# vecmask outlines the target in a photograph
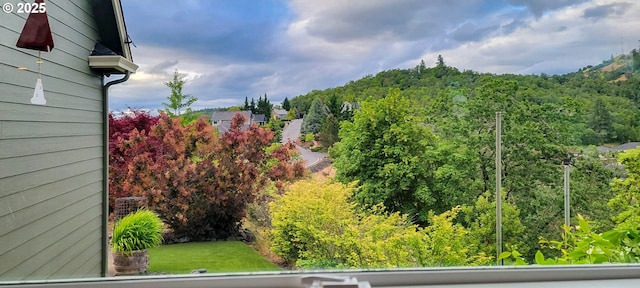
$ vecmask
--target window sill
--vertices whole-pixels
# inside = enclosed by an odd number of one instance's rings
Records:
[[[566,287],[601,287],[605,286],[626,287],[640,287],[640,265],[582,265],[580,266],[537,266],[509,267],[472,267],[409,269],[358,271],[335,271],[264,273],[232,274],[205,274],[138,276],[68,280],[30,281],[0,283],[14,287],[134,287],[138,288],[155,287],[292,287],[305,287],[301,281],[303,277],[314,276],[347,276],[356,277],[358,281],[368,281],[372,287],[514,287],[524,288],[531,287],[543,287],[560,284]]]

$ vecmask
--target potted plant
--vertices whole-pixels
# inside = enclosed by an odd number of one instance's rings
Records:
[[[128,274],[138,274],[146,272],[148,264],[148,253],[147,249],[159,246],[162,242],[162,233],[164,226],[163,222],[156,213],[145,209],[141,209],[118,220],[114,226],[112,238],[112,250],[115,270],[117,275]]]

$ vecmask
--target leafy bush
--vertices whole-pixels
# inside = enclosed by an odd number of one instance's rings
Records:
[[[309,133],[301,135],[301,141],[305,143],[308,143],[314,141],[315,137],[313,133]]]
[[[617,214],[613,218],[617,225],[623,228],[637,228],[640,221],[640,203],[638,200],[640,197],[640,172],[640,148],[636,148],[625,152],[618,155],[618,162],[623,164],[628,176],[624,178],[615,178],[611,183],[611,190],[615,193],[615,197],[610,200],[608,204]]]
[[[349,201],[353,191],[352,186],[336,183],[325,183],[318,180],[310,180],[293,183],[283,196],[277,197],[270,207],[272,215],[272,249],[275,253],[302,268],[373,268],[410,267],[440,265],[457,265],[486,263],[490,258],[480,255],[474,258],[477,248],[466,240],[467,231],[464,227],[451,223],[458,210],[453,210],[441,215],[432,215],[433,225],[424,230],[411,223],[407,216],[397,213],[388,213],[380,204],[365,210],[357,210],[356,204]]]
[[[238,114],[233,120],[230,129],[220,137],[214,134],[212,126],[202,118],[186,126],[181,125],[178,119],[163,115],[148,135],[133,131],[129,140],[122,143],[121,148],[131,157],[123,184],[123,189],[135,196],[143,196],[147,198],[149,207],[158,212],[171,227],[176,238],[187,238],[192,241],[219,239],[225,239],[238,233],[241,219],[245,216],[247,204],[252,203],[267,181],[273,181],[277,183],[301,176],[305,172],[301,162],[295,159],[292,146],[286,145],[268,149],[273,135],[270,131],[253,125],[246,129],[242,129],[244,119]]]
[[[122,218],[115,224],[113,232],[112,245],[113,251],[127,254],[139,250],[143,250],[159,246],[162,241],[162,233],[164,225],[160,218],[155,212],[145,209],[141,209]]]
[[[113,211],[115,199],[122,197],[126,197],[131,196],[131,192],[123,189],[123,182],[127,174],[127,168],[134,155],[126,153],[128,151],[121,145],[126,141],[128,141],[132,133],[147,135],[151,131],[151,127],[157,123],[160,117],[158,116],[152,116],[147,112],[134,110],[132,115],[127,115],[117,118],[110,112],[108,116],[109,120],[109,205],[110,211]]]
[[[535,255],[535,263],[539,265],[582,264],[623,263],[640,263],[640,234],[637,228],[619,227],[602,233],[598,233],[592,230],[588,221],[580,216],[578,216],[578,225],[574,227],[563,226],[564,234],[561,241],[553,240],[540,240],[542,245],[560,252],[560,256],[554,257],[546,257],[542,251],[538,250]],[[501,259],[515,260],[515,265],[523,265],[528,263],[517,250],[503,252],[500,256]]]
[[[477,244],[479,249],[487,255],[495,255],[496,247],[496,203],[494,193],[485,192],[478,197],[474,205],[463,205],[459,216],[460,220],[465,227],[469,228],[471,239]],[[502,229],[504,246],[509,248],[516,249],[521,253],[526,253],[529,251],[522,241],[522,236],[525,229],[520,220],[520,213],[519,208],[507,201],[502,201]]]

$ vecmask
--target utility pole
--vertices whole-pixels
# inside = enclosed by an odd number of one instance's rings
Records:
[[[570,178],[571,160],[569,156],[566,157],[563,162],[564,178],[564,222],[565,226],[569,226],[570,224]]]
[[[501,161],[501,133],[502,128],[501,117],[501,112],[496,112],[496,160],[495,158],[496,164],[496,253],[497,265],[502,265],[504,260],[498,260],[502,251],[502,208],[501,177],[502,168]]]

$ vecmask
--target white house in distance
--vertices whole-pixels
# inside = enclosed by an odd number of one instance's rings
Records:
[[[137,68],[132,59],[120,0],[88,0],[82,1],[46,0],[46,14],[2,13],[0,17],[0,275],[0,282],[36,279],[98,277],[107,275],[108,153],[108,87],[125,81]],[[123,78],[107,82],[104,76],[122,74]],[[3,1],[9,3],[33,3],[34,1]]]
[[[273,109],[272,113],[274,118],[279,119],[283,119],[287,117],[288,113],[288,111],[283,109]]]
[[[230,127],[231,121],[236,114],[242,115],[245,120],[244,127],[248,127],[251,123],[255,123],[259,125],[266,125],[266,119],[265,115],[261,114],[254,114],[249,111],[217,111],[212,113],[211,118],[212,125],[217,128],[219,132],[223,133],[227,131]]]

